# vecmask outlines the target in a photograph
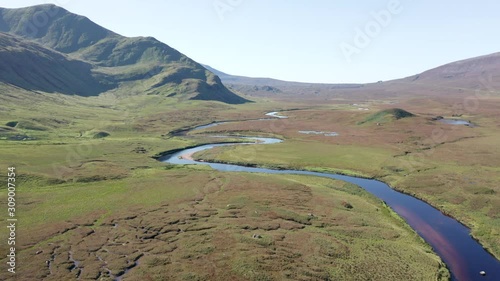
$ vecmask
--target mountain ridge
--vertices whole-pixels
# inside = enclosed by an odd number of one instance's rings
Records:
[[[100,84],[118,88],[135,83],[149,86],[144,89],[145,94],[155,94],[194,100],[213,100],[233,104],[245,103],[250,101],[235,94],[225,87],[216,75],[207,70],[203,66],[176,50],[152,37],[124,37],[96,24],[84,16],[77,15],[53,4],[46,4],[23,8],[13,9],[0,8],[0,31],[10,34],[27,41],[27,46],[33,42],[39,44],[49,50],[65,55],[68,61],[79,61],[91,67],[92,77]],[[44,82],[48,77],[42,73],[38,72],[32,74],[38,78],[27,81],[21,81],[22,75],[18,75],[14,81],[9,81],[16,75],[7,75],[2,81],[6,83],[13,82],[16,86],[25,87],[31,90],[50,91],[60,91],[64,94],[98,95],[113,88],[107,87],[96,87],[94,82],[89,85],[79,83],[79,87],[69,88],[65,86],[48,87]],[[35,57],[33,52],[28,52],[27,57]],[[57,81],[53,81],[48,84],[62,84]],[[57,76],[52,75],[52,80],[58,80]],[[63,83],[69,86],[73,83]]]
[[[298,86],[319,85],[325,85],[343,87],[349,88],[352,87],[357,87],[364,84],[362,83],[317,83],[305,82],[289,81],[272,78],[264,77],[251,77],[236,75],[231,75],[205,64],[201,64],[206,68],[215,74],[220,77],[223,82],[231,84],[249,84],[263,86],[276,86],[285,84],[289,85],[293,84]]]

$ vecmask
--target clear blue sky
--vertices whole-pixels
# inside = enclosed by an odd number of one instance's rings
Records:
[[[467,1],[463,0],[362,0],[358,1],[340,0],[189,0],[84,0],[55,0],[51,1],[29,0],[0,0],[0,7],[19,7],[45,3],[53,3],[64,7],[72,12],[86,16],[97,23],[125,36],[153,36],[198,61],[228,73],[256,77],[269,77],[293,81],[338,83],[351,82],[371,82],[406,77],[449,62],[500,51],[500,37],[497,32],[500,27],[500,0]],[[376,20],[372,12],[381,12],[386,16],[381,20]]]

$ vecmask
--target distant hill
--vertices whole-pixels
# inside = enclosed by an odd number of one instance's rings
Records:
[[[204,67],[220,77],[223,82],[229,84],[238,84],[264,86],[274,86],[283,84],[288,83],[299,84],[303,84],[298,82],[290,82],[269,78],[254,78],[242,76],[232,75],[223,72],[213,68],[207,65],[203,65]]]
[[[477,89],[500,88],[500,53],[495,53],[493,54],[467,59],[447,64],[404,79],[404,82],[416,84],[434,84],[446,86],[461,87],[471,89]]]
[[[143,37],[129,38],[119,35],[92,22],[88,18],[71,13],[60,7],[49,4],[17,9],[0,8],[0,31],[17,37],[2,35],[2,43],[10,48],[2,50],[1,63],[15,63],[15,67],[1,68],[4,75],[0,81],[29,89],[67,94],[96,95],[113,88],[132,87],[140,84],[144,93],[162,95],[184,99],[214,100],[234,104],[249,102],[225,87],[217,76],[183,54],[152,37]],[[16,56],[23,59],[15,62],[15,57],[8,54],[12,51],[13,45],[17,51]],[[74,73],[82,74],[81,81],[74,81]],[[40,73],[41,68],[46,69],[51,68],[47,74]]]
[[[252,94],[252,93],[261,95],[282,93],[287,94],[312,95],[324,93],[328,93],[330,91],[341,89],[349,89],[362,88],[364,84],[333,84],[313,83],[309,83],[286,81],[269,78],[255,78],[228,74],[207,65],[202,65],[206,68],[221,78],[222,82],[232,88],[245,93]]]
[[[397,108],[389,108],[391,109],[386,109],[369,115],[362,121],[358,123],[359,125],[367,123],[383,123],[401,119],[415,116],[414,114],[407,111],[403,109]]]
[[[444,97],[463,100],[482,94],[487,95],[491,94],[498,95],[500,92],[500,52],[488,55],[482,56],[454,62],[437,67],[409,77],[376,83],[367,84],[361,89],[347,89],[334,92],[337,97],[342,97],[357,98],[361,101],[377,98],[397,98],[405,96],[412,96],[416,98],[425,98]],[[324,98],[327,94],[319,97]]]
[[[480,90],[500,92],[500,53],[492,54],[454,62],[405,78],[366,84],[324,84],[289,82],[268,78],[255,78],[231,75],[205,65],[206,68],[217,74],[228,87],[250,95],[263,96],[274,96],[278,93],[296,98],[317,99],[342,98],[357,99],[361,101],[377,98],[391,98],[409,95],[420,97],[446,96],[455,97],[462,95],[470,95],[470,91]]]

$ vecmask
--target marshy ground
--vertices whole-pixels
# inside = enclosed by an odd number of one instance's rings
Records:
[[[378,200],[356,187],[340,182],[309,177],[216,172],[206,167],[173,167],[157,161],[151,157],[163,151],[214,141],[202,133],[260,134],[285,138],[286,142],[274,145],[226,147],[204,152],[194,157],[277,167],[320,170],[377,177],[397,188],[427,201],[471,227],[473,235],[495,255],[500,257],[500,231],[499,164],[498,99],[493,98],[474,115],[464,116],[478,127],[452,126],[432,121],[432,116],[443,115],[449,101],[398,101],[397,106],[417,116],[398,120],[384,119],[358,124],[379,111],[395,105],[376,101],[364,105],[369,111],[360,111],[353,101],[337,101],[327,106],[313,101],[291,104],[275,103],[264,100],[249,105],[231,106],[213,102],[192,102],[178,103],[152,96],[117,99],[106,97],[88,98],[48,95],[51,100],[25,101],[25,106],[16,106],[18,97],[12,96],[1,107],[11,109],[0,113],[2,143],[0,150],[2,167],[16,166],[18,172],[19,246],[18,280],[44,279],[49,280],[89,280],[122,278],[126,280],[359,280],[407,280],[409,275],[421,280],[446,279],[447,273],[439,259],[417,235]],[[172,136],[169,132],[218,120],[260,119],[265,112],[288,108],[301,109],[282,113],[287,119],[227,123],[201,131],[197,135]],[[303,129],[338,133],[336,137],[300,134]],[[443,135],[432,138],[437,127]],[[76,110],[65,110],[69,104]]]

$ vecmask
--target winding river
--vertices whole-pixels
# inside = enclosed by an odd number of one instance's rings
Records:
[[[323,177],[340,180],[358,185],[385,202],[398,214],[429,244],[448,266],[452,275],[451,280],[483,280],[500,281],[500,261],[490,254],[475,240],[470,235],[470,230],[454,219],[445,215],[427,203],[408,195],[396,191],[381,181],[329,173],[325,173],[297,170],[276,170],[264,168],[248,167],[236,165],[204,162],[196,161],[192,159],[191,155],[197,152],[222,146],[243,145],[275,145],[283,141],[273,138],[243,137],[249,142],[241,143],[223,143],[202,145],[164,155],[159,160],[163,162],[174,164],[191,164],[208,165],[217,170],[231,172],[244,172],[278,174],[291,174]],[[207,128],[206,125],[197,127],[186,132]],[[209,127],[215,126],[222,123],[211,123]],[[487,274],[483,276],[479,273],[483,271]]]

